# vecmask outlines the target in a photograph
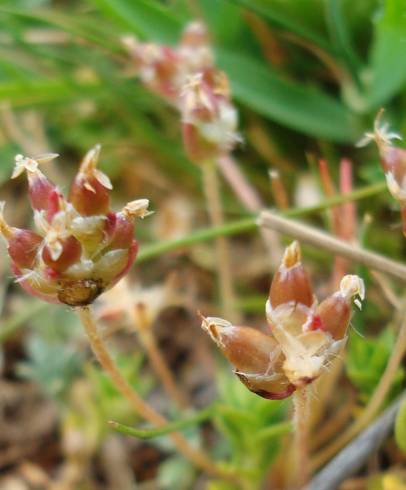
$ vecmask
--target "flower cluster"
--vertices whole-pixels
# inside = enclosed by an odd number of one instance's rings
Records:
[[[391,141],[395,139],[402,140],[401,136],[394,132],[390,131],[388,123],[381,122],[383,110],[380,110],[376,118],[374,125],[374,131],[366,133],[357,146],[364,146],[371,141],[375,141],[377,145],[380,154],[381,164],[384,171],[388,188],[391,194],[400,203],[404,235],[406,235],[406,150],[393,145]]]
[[[206,330],[233,366],[238,377],[253,392],[267,399],[284,399],[296,390],[312,382],[324,372],[334,357],[338,355],[347,340],[347,331],[351,316],[351,299],[358,296],[355,302],[360,307],[359,299],[364,299],[364,282],[356,275],[347,275],[342,278],[339,290],[325,299],[319,305],[313,293],[308,275],[301,262],[300,248],[298,242],[293,242],[286,250],[281,264],[272,281],[269,298],[266,304],[266,314],[270,329],[270,335],[249,327],[240,327],[218,318],[203,318],[202,328]]]
[[[209,37],[205,26],[200,22],[192,22],[185,29],[178,45],[173,47],[149,43],[141,43],[133,38],[125,38],[124,42],[134,61],[141,81],[150,89],[178,109],[182,117],[182,130],[185,149],[190,159],[197,163],[228,153],[239,140],[236,130],[238,122],[237,112],[230,100],[230,93],[226,75],[216,68],[209,42]]]
[[[51,303],[62,303],[72,306],[80,306],[89,304],[101,293],[112,286],[127,273],[136,257],[138,245],[134,237],[134,217],[144,217],[148,212],[148,199],[142,199],[130,202],[119,212],[110,211],[109,192],[112,188],[110,179],[96,167],[100,149],[98,145],[87,153],[73,182],[70,190],[69,199],[65,198],[58,188],[40,171],[40,165],[53,159],[59,155],[53,154],[45,155],[34,159],[17,155],[15,168],[12,179],[26,171],[28,179],[28,191],[37,231],[12,227],[4,220],[4,202],[0,204],[0,232],[6,240],[14,274],[22,287],[31,294]]]

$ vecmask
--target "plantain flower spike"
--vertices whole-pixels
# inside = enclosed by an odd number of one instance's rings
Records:
[[[378,113],[375,120],[373,132],[367,132],[357,145],[361,148],[373,140],[377,144],[380,156],[381,165],[385,173],[386,180],[388,189],[394,198],[399,202],[401,210],[401,215],[403,226],[403,234],[406,235],[406,150],[395,146],[392,143],[393,140],[402,140],[401,136],[394,132],[390,131],[388,123],[382,122],[383,108]]]
[[[120,212],[110,210],[109,192],[112,188],[109,178],[96,167],[101,146],[97,145],[87,153],[73,182],[68,200],[42,172],[39,166],[58,156],[53,154],[30,158],[18,155],[12,178],[16,178],[26,171],[28,179],[28,193],[33,211],[36,231],[14,228],[7,223],[4,216],[5,202],[0,203],[0,232],[6,241],[13,271],[19,284],[29,293],[51,303],[63,303],[74,307],[90,304],[98,295],[118,282],[128,271],[135,259],[139,245],[134,237],[134,218],[148,215],[148,199],[142,199],[128,203]]]
[[[302,264],[299,242],[293,242],[285,251],[281,264],[274,276],[271,284],[269,298],[266,304],[266,314],[271,330],[266,334],[250,327],[235,327],[225,320],[214,318],[203,318],[202,327],[210,336],[233,366],[235,373],[250,390],[259,395],[269,399],[279,399],[287,397],[295,391],[312,382],[327,370],[331,362],[341,351],[348,338],[347,331],[351,319],[352,299],[359,308],[365,296],[364,282],[356,275],[347,275],[342,278],[339,290],[329,296],[319,304],[313,293],[308,275]]]

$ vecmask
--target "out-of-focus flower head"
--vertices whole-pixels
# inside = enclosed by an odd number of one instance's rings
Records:
[[[190,76],[185,84],[181,95],[182,125],[183,140],[186,152],[192,161],[199,163],[227,154],[240,139],[237,133],[238,116],[235,107],[230,103],[227,79],[222,72],[206,75],[200,73]]]
[[[184,30],[178,45],[172,47],[155,43],[143,43],[132,37],[123,37],[123,42],[134,62],[139,78],[151,91],[164,98],[172,104],[179,107],[179,96],[189,75],[214,70],[214,62],[207,30],[203,23],[196,21],[188,24]]]
[[[143,287],[138,283],[132,283],[126,278],[119,283],[116,287],[110,290],[99,299],[95,305],[95,309],[98,319],[103,321],[107,324],[118,325],[132,331],[136,329],[150,328],[163,310],[171,306],[179,306],[185,304],[185,296],[179,292],[176,276],[169,275],[163,285],[148,287]]]
[[[140,79],[148,88],[168,101],[180,111],[182,118],[182,130],[185,150],[191,160],[198,163],[221,156],[231,151],[240,138],[237,132],[238,114],[230,99],[230,92],[226,75],[215,66],[207,30],[203,23],[196,21],[187,25],[177,46],[171,47],[152,43],[141,43],[133,38],[125,38],[123,41],[135,62]]]
[[[358,276],[348,275],[342,278],[339,290],[328,297],[319,304],[313,293],[308,275],[301,262],[300,246],[294,241],[286,250],[281,264],[272,281],[269,298],[266,304],[266,313],[270,328],[269,335],[249,327],[237,327],[224,320],[216,318],[204,318],[202,326],[210,335],[233,366],[237,375],[252,392],[269,399],[279,399],[287,397],[296,390],[314,381],[326,370],[331,362],[338,354],[347,340],[347,330],[350,322],[352,298],[357,297],[355,303],[359,306],[365,294],[363,281]]]
[[[128,271],[136,257],[138,245],[134,237],[134,218],[147,216],[148,200],[142,199],[128,203],[120,212],[110,211],[109,192],[112,188],[110,179],[96,167],[100,149],[99,144],[87,153],[72,184],[68,200],[59,190],[40,170],[40,165],[55,158],[56,154],[45,155],[37,158],[30,158],[17,155],[15,169],[11,178],[15,178],[26,171],[28,179],[28,192],[34,215],[35,231],[12,227],[5,221],[4,214],[5,202],[1,203],[0,214],[0,232],[6,240],[14,274],[22,287],[31,294],[51,303],[63,303],[72,306],[79,306],[91,303],[98,295],[118,282]]]
[[[397,139],[400,140],[402,139],[400,135],[394,132],[390,131],[388,123],[382,122],[383,108],[378,113],[375,120],[373,132],[367,132],[357,145],[359,147],[367,145],[370,141],[375,141],[378,147],[382,167],[384,171],[388,188],[393,197],[400,203],[403,226],[403,232],[406,236],[406,150],[393,145],[392,141]]]

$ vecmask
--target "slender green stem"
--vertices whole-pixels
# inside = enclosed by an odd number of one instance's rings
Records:
[[[184,237],[178,239],[166,241],[143,247],[137,259],[137,263],[139,263],[150,260],[165,253],[185,247],[189,247],[197,243],[212,240],[219,236],[231,236],[251,232],[257,229],[256,216],[246,218],[219,226],[198,230]],[[313,206],[301,208],[292,208],[280,213],[284,217],[300,217],[319,212],[342,203],[363,199],[383,192],[386,188],[386,182],[375,184],[359,189],[349,193],[341,194],[325,200],[318,204]]]
[[[115,430],[126,435],[142,439],[149,439],[165,435],[197,425],[206,420],[211,418],[214,415],[216,408],[215,404],[197,413],[186,419],[182,419],[177,421],[171,422],[162,427],[156,428],[147,428],[139,429],[122,424],[115,421],[109,421],[109,425]]]

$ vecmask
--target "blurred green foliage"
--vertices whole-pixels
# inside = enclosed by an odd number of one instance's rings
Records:
[[[347,374],[350,380],[356,388],[360,400],[365,404],[372,394],[384,371],[393,349],[396,339],[396,335],[392,328],[389,327],[385,329],[376,337],[364,336],[356,332],[352,332],[348,347],[348,352],[345,365]],[[400,392],[405,376],[404,368],[400,367],[393,381],[393,385],[389,394],[387,402]]]
[[[218,384],[219,388],[219,403],[215,418],[216,425],[225,438],[223,445],[219,448],[228,461],[227,465],[246,477],[254,488],[261,482],[278,453],[283,435],[288,434],[291,430],[291,423],[286,421],[286,412],[289,401],[270,401],[253,394],[233,375],[227,371],[220,371]],[[225,488],[223,482],[213,482],[210,488],[218,490]]]

